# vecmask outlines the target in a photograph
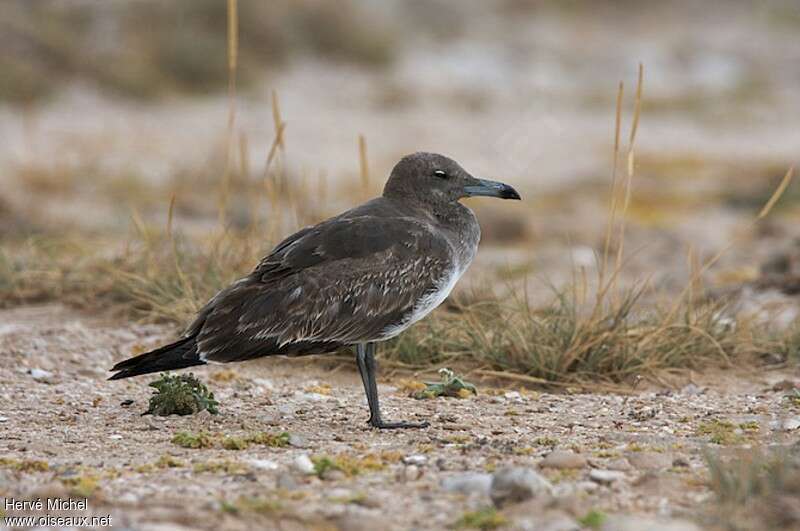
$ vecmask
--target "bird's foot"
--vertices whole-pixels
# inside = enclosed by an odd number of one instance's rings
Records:
[[[368,423],[371,427],[379,429],[396,429],[417,428],[417,429],[430,427],[430,425],[427,421],[419,422],[407,422],[403,421],[395,422],[386,422],[379,418],[377,419],[370,418]]]

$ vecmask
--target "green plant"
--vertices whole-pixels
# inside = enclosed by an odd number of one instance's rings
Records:
[[[156,390],[149,400],[149,407],[145,414],[152,414],[160,416],[177,415],[190,415],[205,410],[212,414],[217,414],[219,404],[214,398],[213,393],[192,374],[171,375],[164,372],[159,379],[148,384]]]
[[[465,529],[471,529],[490,530],[499,528],[507,523],[507,519],[493,507],[488,507],[483,509],[464,513],[455,525],[456,528]]]
[[[476,387],[472,384],[463,380],[461,376],[456,376],[452,370],[443,367],[439,372],[441,378],[440,382],[425,382],[426,388],[413,394],[416,399],[425,399],[443,396],[465,398],[471,394],[476,395],[477,391]]]
[[[172,443],[185,448],[191,448],[195,449],[202,448],[209,448],[213,446],[214,442],[212,436],[205,432],[193,433],[185,431],[176,432],[172,439]]]

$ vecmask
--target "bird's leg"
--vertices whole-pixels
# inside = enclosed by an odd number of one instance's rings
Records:
[[[423,428],[430,425],[426,422],[417,423],[411,422],[387,422],[383,421],[380,410],[377,386],[375,375],[376,371],[375,348],[375,343],[356,344],[356,360],[362,380],[367,398],[370,411],[370,417],[368,423],[373,427],[381,429],[414,428]]]

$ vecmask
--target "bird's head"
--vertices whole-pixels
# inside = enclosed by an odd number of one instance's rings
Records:
[[[522,199],[517,191],[509,185],[500,182],[476,178],[471,175],[456,162],[448,157],[434,153],[418,152],[402,158],[394,167],[384,189],[383,196],[405,200],[414,200],[432,204],[451,203],[466,197],[479,196],[486,196],[504,199]]]

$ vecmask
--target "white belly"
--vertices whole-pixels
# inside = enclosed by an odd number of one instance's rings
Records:
[[[448,276],[444,277],[439,284],[438,289],[424,296],[418,300],[410,314],[403,319],[400,323],[387,327],[383,332],[379,340],[385,340],[396,336],[423,318],[443,302],[444,302],[462,275],[466,268],[455,267]]]

